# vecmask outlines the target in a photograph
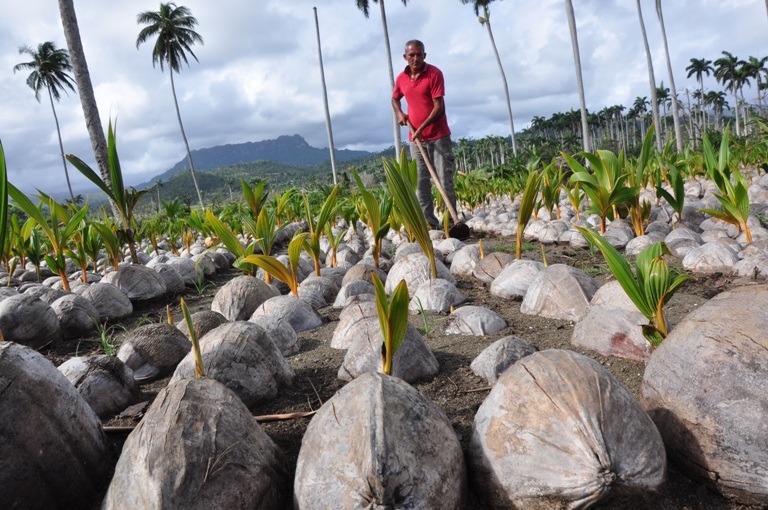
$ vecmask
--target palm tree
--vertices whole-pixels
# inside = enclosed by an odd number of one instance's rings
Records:
[[[387,61],[390,83],[390,90],[393,90],[395,82],[389,38],[384,0],[373,0],[374,3],[378,3],[380,7],[385,44],[387,56]],[[400,149],[402,144],[401,139],[401,133],[399,123],[394,110],[392,113],[394,133],[394,147],[396,155],[400,154]],[[367,19],[369,16],[369,0],[355,0],[357,8],[362,11]],[[408,0],[401,0],[403,4],[407,6]]]
[[[658,151],[662,151],[661,133],[659,115],[658,100],[656,94],[656,83],[653,66],[652,59],[646,32],[642,13],[640,0],[636,0],[636,3],[645,50],[648,70],[651,99],[653,122],[656,127],[655,133],[656,146]],[[644,127],[641,122],[641,133],[645,133]],[[645,104],[642,110],[645,113]],[[638,107],[636,99],[635,106]]]
[[[633,109],[636,113],[640,119],[640,132],[645,134],[645,127],[644,120],[648,105],[649,105],[648,99],[645,97],[637,96],[633,104]],[[655,87],[652,88],[655,95]]]
[[[182,5],[178,7],[173,3],[161,3],[158,11],[147,11],[140,13],[137,17],[137,23],[148,25],[140,31],[136,43],[137,48],[152,37],[157,37],[152,53],[153,66],[158,63],[162,73],[164,62],[168,65],[175,108],[181,132],[186,149],[189,166],[201,209],[205,210],[203,200],[197,180],[189,146],[181,118],[174,82],[174,72],[180,73],[182,62],[188,64],[187,53],[198,60],[191,48],[195,43],[203,44],[203,39],[194,29],[198,21],[191,15],[191,11]]]
[[[585,97],[580,59],[577,31],[573,6],[571,0],[565,0],[566,11],[574,56],[575,70],[580,103],[582,135],[582,144],[584,152],[590,152],[591,143]]]
[[[757,98],[758,110],[762,113],[761,90],[763,87],[763,83],[761,79],[761,75],[768,74],[768,70],[765,66],[768,61],[768,57],[763,57],[759,59],[750,55],[747,61],[743,62],[741,68],[747,76],[756,80],[757,86]]]
[[[715,60],[714,63],[715,68],[714,75],[718,82],[722,84],[726,90],[732,92],[734,100],[736,106],[735,110],[736,118],[736,132],[737,136],[741,135],[739,116],[738,99],[738,82],[737,71],[741,62],[737,57],[726,51],[722,51],[723,57]]]
[[[55,108],[54,99],[58,102],[60,98],[60,91],[68,88],[74,92],[75,90],[72,79],[68,72],[72,70],[72,67],[67,50],[56,48],[53,42],[48,41],[38,45],[37,50],[24,46],[19,48],[19,53],[28,55],[32,57],[32,61],[17,64],[13,67],[14,72],[22,70],[32,70],[26,81],[27,85],[34,91],[36,100],[40,103],[40,93],[43,88],[47,89],[56,126],[61,156],[65,174],[70,200],[74,202],[74,198],[67,167],[59,123]]]
[[[664,46],[667,65],[667,69],[670,82],[673,120],[676,142],[676,147],[678,152],[682,153],[683,149],[682,131],[679,116],[680,105],[678,101],[667,40],[663,16],[661,0],[656,0],[655,4],[658,17],[660,23],[663,42]]]
[[[739,62],[739,66],[736,71],[737,88],[739,92],[740,102],[742,109],[742,124],[743,128],[742,135],[748,135],[748,119],[749,111],[744,96],[743,89],[745,85],[750,86],[750,80],[752,76],[748,63],[743,60]]]
[[[78,23],[74,6],[74,0],[58,0],[62,24],[80,99],[96,162],[102,179],[111,188],[111,183],[106,140],[100,118],[80,36]],[[112,211],[116,218],[118,213],[115,203],[111,203]]]
[[[494,0],[461,0],[462,4],[474,3],[474,11],[481,25],[485,25],[487,29],[492,46],[501,75],[504,88],[507,110],[510,124],[512,149],[515,156],[517,155],[517,151],[513,118],[509,93],[508,85],[506,77],[492,31],[490,20],[490,12],[487,6]],[[481,8],[483,12],[482,17],[480,13]]]
[[[715,129],[722,127],[722,117],[724,109],[730,107],[725,98],[725,92],[721,91],[711,91],[705,94],[704,101],[705,106],[712,105],[715,116]]]
[[[704,91],[703,80],[704,75],[708,76],[715,70],[712,66],[712,61],[704,58],[699,59],[695,58],[690,58],[690,65],[686,67],[686,71],[688,71],[687,77],[695,76],[699,84],[699,89],[698,100],[699,110],[703,118],[704,113],[703,108]],[[697,96],[694,92],[694,97],[698,97]]]

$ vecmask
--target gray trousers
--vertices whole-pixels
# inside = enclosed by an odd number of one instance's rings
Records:
[[[456,209],[456,203],[454,186],[455,160],[450,135],[433,141],[421,142],[432,164],[452,206]],[[440,225],[435,215],[432,194],[432,179],[416,142],[410,142],[410,148],[411,158],[417,162],[418,183],[416,193],[428,224],[435,226]]]

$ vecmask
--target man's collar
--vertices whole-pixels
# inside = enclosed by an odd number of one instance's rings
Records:
[[[410,67],[411,66],[406,65],[404,69],[404,73],[409,76],[411,76]],[[424,74],[430,64],[429,64],[426,62],[424,62],[424,65],[420,74]]]

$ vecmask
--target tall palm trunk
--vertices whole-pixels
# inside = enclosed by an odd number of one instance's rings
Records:
[[[107,145],[97,106],[80,36],[73,0],[59,0],[58,3],[64,32],[86,123],[94,152],[95,159],[99,168],[102,180],[111,188],[111,184],[107,151]],[[117,216],[117,211],[113,205],[113,212]]]
[[[706,129],[708,121],[708,114],[705,109],[704,100],[704,96],[703,77],[700,73],[699,78],[700,92],[700,96],[698,100],[699,106],[699,116],[700,118],[698,124],[700,130],[699,137],[701,138]]]
[[[694,149],[696,146],[696,140],[694,134],[694,127],[693,122],[694,116],[693,111],[691,107],[690,94],[687,87],[683,90],[685,90],[687,103],[688,117],[688,136],[689,140],[692,140]]]
[[[328,101],[327,90],[324,72],[320,37],[319,24],[317,13],[317,8],[313,7],[316,30],[318,51],[318,55],[324,103],[327,132],[329,147],[334,186],[337,184],[336,162],[335,155],[335,150]]]
[[[515,156],[517,155],[517,151],[513,117],[509,93],[508,84],[506,77],[492,31],[488,10],[484,6],[484,18],[488,33],[496,59],[502,79],[504,89],[510,128],[512,149]]]
[[[679,107],[671,62],[663,17],[661,0],[656,0],[656,10],[660,24],[666,59],[667,63],[667,67],[670,83],[673,121],[676,141],[676,147],[678,152],[682,152],[683,148],[682,131],[679,116]]]
[[[565,0],[566,10],[571,38],[575,67],[577,84],[580,102],[582,133],[582,144],[585,152],[590,152],[591,143],[585,97],[580,60],[580,56],[575,18],[572,2],[571,0]]]
[[[734,102],[735,117],[736,131],[737,136],[741,136],[740,118],[739,109],[739,102],[737,84],[737,80],[735,76],[731,73],[731,88],[733,96]]]
[[[653,122],[656,127],[655,132],[655,137],[657,150],[661,153],[662,147],[658,99],[656,93],[656,82],[654,72],[652,59],[643,18],[640,0],[636,0],[637,9],[638,13],[641,31],[643,39],[646,56],[649,78]]]
[[[384,0],[379,0],[379,2],[387,56],[387,61],[390,83],[390,91],[394,90],[394,86],[395,84],[389,36],[385,9]],[[394,136],[394,141],[395,157],[399,158],[400,150],[401,146],[402,146],[400,126],[394,109],[392,113]]]
[[[169,71],[171,82],[172,92],[178,121],[185,146],[189,165],[194,186],[198,197],[201,210],[205,210],[201,192],[197,180],[190,149],[181,117],[175,88],[175,84],[173,75],[174,73],[173,69],[169,67]]]
[[[64,169],[67,185],[70,197],[72,204],[76,203],[75,202],[74,195],[72,189],[68,172],[67,164],[64,152],[63,144],[61,136],[60,127],[57,115],[54,104],[53,95],[51,91],[50,87],[48,87],[49,98],[51,103],[52,110],[56,126],[59,145],[60,147],[60,152]]]
[[[749,118],[749,114],[746,102],[744,98],[743,90],[743,86],[740,86],[739,91],[740,91],[741,101],[743,112],[742,118],[743,128],[742,134],[745,136],[749,136],[748,122]]]

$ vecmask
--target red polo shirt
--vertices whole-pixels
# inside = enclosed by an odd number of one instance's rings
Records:
[[[407,111],[408,117],[416,129],[426,120],[433,108],[433,99],[445,96],[443,73],[435,66],[425,63],[424,68],[416,80],[412,80],[407,66],[397,77],[392,97],[397,100],[405,97],[407,104]],[[447,121],[447,117],[445,113],[440,117],[422,131],[422,140],[430,141],[445,137],[451,134]],[[409,140],[412,141],[412,135],[409,133]]]

